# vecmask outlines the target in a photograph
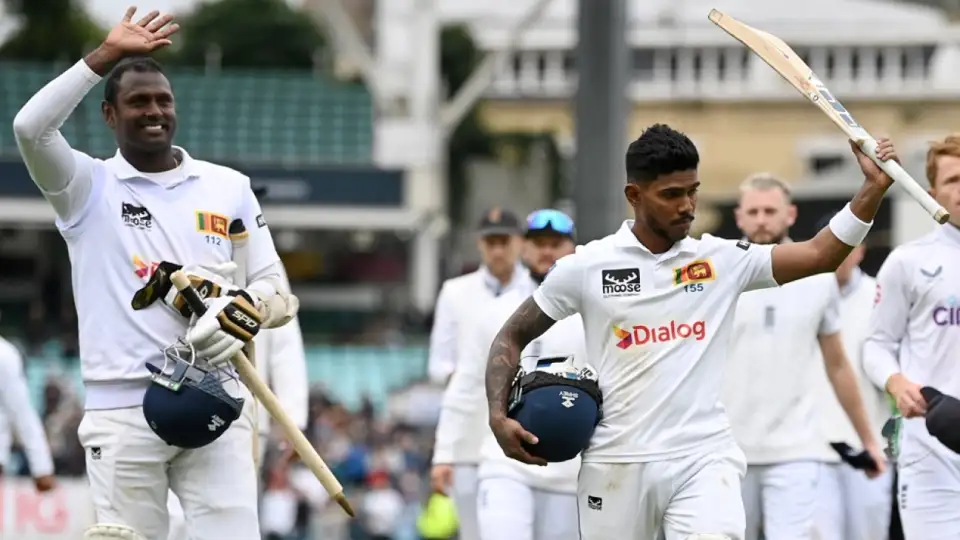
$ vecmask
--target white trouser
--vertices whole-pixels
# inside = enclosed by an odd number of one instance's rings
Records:
[[[456,508],[459,525],[458,540],[480,540],[479,530],[477,520],[477,474],[478,466],[474,464],[455,464],[454,468],[452,489],[450,494]]]
[[[581,540],[685,540],[695,534],[725,535],[732,540],[743,540],[744,516],[739,484],[746,468],[743,452],[733,444],[719,449],[677,459],[639,463],[605,463],[583,462],[578,481],[578,499]]]
[[[189,521],[191,537],[200,540],[227,538],[231,540],[260,540],[257,505],[257,480],[251,453],[251,430],[248,422],[241,417],[218,439],[208,446],[193,450],[183,450],[166,444],[155,435],[147,425],[140,407],[87,411],[79,427],[79,440],[85,449],[87,472],[98,523],[113,523],[131,527],[148,539],[166,539],[169,531],[168,491],[172,490],[179,498]]]
[[[757,540],[762,529],[765,540],[813,540],[815,532],[815,517],[817,508],[818,486],[823,463],[814,461],[796,461],[786,463],[748,466],[742,492],[746,518],[746,540]]]
[[[819,535],[818,540],[887,540],[890,521],[893,485],[893,476],[890,470],[876,478],[870,479],[862,472],[842,463],[823,464],[818,490],[818,504],[816,520]]]
[[[579,540],[577,498],[574,493],[559,493],[537,490],[517,480],[505,478],[486,478],[479,481],[478,492],[477,516],[481,540]]]
[[[168,495],[168,510],[170,518],[170,525],[169,529],[168,540],[192,540],[187,527],[183,507],[177,495],[171,490]],[[260,433],[260,458],[259,462],[262,464],[265,453],[268,436],[266,433]]]
[[[955,540],[960,538],[960,456],[948,455],[944,452],[932,452],[916,462],[902,465],[898,468],[898,505],[905,540]]]

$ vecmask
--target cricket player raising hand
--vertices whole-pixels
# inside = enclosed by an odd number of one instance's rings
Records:
[[[164,362],[163,348],[183,336],[209,366],[222,365],[260,329],[286,323],[297,308],[248,177],[231,169],[196,159],[171,143],[177,126],[174,94],[160,66],[146,55],[170,44],[177,29],[172,16],[151,12],[136,21],[131,7],[101,45],[35,94],[16,115],[14,129],[20,151],[31,177],[57,213],[56,226],[67,243],[72,267],[72,284],[78,315],[80,354],[86,397],[79,438],[86,450],[88,473],[98,524],[87,533],[87,538],[132,537],[132,530],[150,540],[167,538],[167,488],[179,495],[192,537],[259,540],[256,473],[251,453],[251,426],[243,417],[209,445],[187,451],[167,444],[154,433],[143,417],[142,402],[150,384],[148,366]],[[119,152],[103,161],[72,149],[58,129],[88,92],[106,76],[102,117],[115,134]],[[130,301],[161,261],[178,265],[209,292],[207,314],[191,322],[175,289],[164,293],[163,301],[135,312]],[[227,223],[240,218],[249,230],[244,290],[231,285],[231,247]],[[246,392],[230,384],[227,391]]]
[[[486,382],[491,427],[506,455],[531,464],[537,461],[523,446],[536,443],[534,437],[506,415],[507,401],[523,348],[559,321],[578,312],[582,316],[588,358],[596,369],[604,399],[604,416],[583,456],[577,490],[582,540],[634,540],[743,539],[745,522],[740,486],[746,467],[744,455],[735,443],[719,396],[739,293],[786,283],[835,269],[865,236],[892,180],[858,148],[853,148],[866,181],[856,195],[825,229],[809,241],[774,245],[759,245],[705,235],[699,240],[688,237],[697,203],[699,154],[691,139],[663,124],[647,129],[627,150],[625,196],[635,215],[616,233],[578,248],[575,253],[560,260],[531,298],[521,304],[500,331],[490,351]],[[878,155],[880,160],[896,159],[891,143],[881,140]]]

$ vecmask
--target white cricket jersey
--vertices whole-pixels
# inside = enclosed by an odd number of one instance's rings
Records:
[[[582,461],[587,462],[642,462],[668,459],[705,452],[734,441],[720,396],[737,298],[742,291],[776,286],[772,273],[772,246],[753,245],[704,234],[700,240],[685,238],[663,254],[652,254],[632,233],[633,220],[627,220],[617,233],[579,247],[575,254],[560,259],[533,296],[543,313],[558,321],[579,312],[583,319],[587,356],[597,371],[604,398],[604,416]]]
[[[722,397],[737,441],[751,466],[799,460],[832,460],[835,453],[819,437],[815,389],[817,381],[826,376],[818,336],[832,335],[840,330],[839,311],[839,290],[834,274],[830,273],[803,278],[780,287],[744,293],[738,300],[730,352],[731,359],[725,377]]]
[[[481,449],[481,461],[478,471],[478,478],[509,478],[539,490],[567,493],[576,493],[578,475],[581,461],[579,457],[560,463],[552,463],[545,466],[528,465],[509,458],[504,454],[488,425]],[[538,359],[543,358],[574,356],[574,366],[581,368],[587,363],[582,318],[578,315],[574,315],[558,322],[539,338],[527,346],[521,353],[521,367],[528,373],[535,371]],[[486,356],[494,339],[504,323],[528,296],[517,294],[509,294],[498,298],[489,309],[485,318],[476,328],[477,352]]]
[[[147,362],[162,363],[162,349],[186,333],[188,321],[159,304],[134,312],[130,301],[161,261],[209,266],[230,262],[232,249],[227,224],[239,217],[248,225],[248,278],[281,264],[248,177],[232,169],[195,159],[178,147],[182,159],[178,168],[160,173],[141,173],[118,153],[108,160],[99,160],[71,148],[58,129],[85,95],[101,79],[81,60],[27,101],[13,122],[19,149],[32,178],[57,212],[56,226],[66,241],[72,265],[72,282],[78,318],[80,355],[87,409],[106,409],[139,406],[148,383]]]
[[[856,268],[849,282],[840,287],[840,312],[841,334],[846,354],[857,379],[861,397],[876,438],[882,441],[881,430],[883,425],[890,416],[890,408],[885,394],[872,384],[863,371],[862,366],[862,355],[863,345],[869,333],[869,313],[874,304],[876,280]],[[831,442],[845,442],[856,448],[862,445],[853,425],[843,410],[825,373],[818,378],[816,397],[819,405],[818,415],[823,444],[827,445]],[[839,461],[839,456],[834,456],[834,461]]]
[[[922,386],[932,386],[947,394],[960,397],[960,263],[960,231],[954,225],[947,224],[924,236],[894,249],[883,264],[877,276],[876,303],[870,318],[870,334],[864,346],[863,356],[864,370],[875,385],[883,389],[892,374],[901,373],[911,381]],[[932,451],[953,454],[927,432],[923,417],[906,420],[901,445],[900,464],[908,464]]]
[[[5,339],[0,338],[0,413],[4,418],[3,427],[10,429],[15,433],[25,452],[31,473],[34,478],[54,474],[54,468],[51,453],[42,422],[30,400],[29,391],[23,368],[22,356],[16,347]],[[0,466],[4,466],[12,439],[7,432],[0,436],[3,441],[4,447],[0,449]]]
[[[447,281],[443,284],[437,303],[434,326],[431,333],[430,362],[434,376],[451,374],[442,399],[440,418],[438,422],[433,460],[434,464],[475,463],[479,461],[483,434],[488,428],[485,381],[486,352],[478,356],[472,341],[476,327],[483,318],[484,310],[497,296],[513,291],[529,297],[536,285],[525,268],[518,266],[510,283],[504,288],[485,268]]]
[[[298,317],[295,317],[285,325],[275,328],[261,330],[254,339],[255,347],[255,361],[260,377],[274,392],[283,409],[301,430],[306,429],[308,420],[309,382],[303,339]],[[263,435],[269,434],[271,418],[263,404],[258,402],[259,410],[256,419],[259,432]],[[244,406],[244,413],[252,417],[252,407]]]

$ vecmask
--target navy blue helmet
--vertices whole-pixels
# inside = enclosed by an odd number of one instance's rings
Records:
[[[533,373],[525,373],[521,368],[513,385],[507,415],[521,424],[523,428],[537,437],[539,441],[534,445],[524,445],[528,452],[549,462],[563,462],[574,458],[587,447],[597,425],[602,417],[602,396],[597,381],[596,371],[589,366],[579,369],[573,367],[573,357],[540,358]]]
[[[230,396],[220,380],[228,373],[224,370],[206,370],[196,365],[194,349],[182,342],[164,349],[164,367],[146,364],[151,373],[151,382],[143,400],[143,414],[149,426],[159,438],[169,445],[187,449],[199,448],[207,445],[219,438],[242,413],[244,399]]]

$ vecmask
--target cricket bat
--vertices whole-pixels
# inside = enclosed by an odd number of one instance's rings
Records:
[[[259,376],[256,369],[243,352],[239,352],[231,360],[237,371],[242,382],[246,385],[253,395],[257,397],[280,427],[304,464],[310,469],[330,495],[350,517],[354,517],[355,513],[344,493],[342,486],[313,446],[284,410],[276,396]],[[197,316],[202,316],[206,309],[201,297],[192,286],[188,277],[178,270],[170,276],[171,281]]]
[[[709,14],[708,19],[756,54],[825,114],[835,125],[885,172],[898,183],[940,224],[946,223],[950,217],[949,213],[913,178],[895,161],[884,162],[877,158],[876,151],[878,143],[850,114],[816,75],[787,44],[775,36],[747,25],[713,8]]]
[[[236,284],[241,288],[247,287],[248,246],[249,234],[242,220],[238,218],[229,223],[228,232],[232,247],[232,260],[236,265]],[[256,469],[260,471],[261,461],[261,456],[259,424],[259,403],[255,397],[252,412],[252,420],[254,435],[252,441],[252,452]],[[247,358],[256,367],[255,344],[252,340],[245,348]]]

